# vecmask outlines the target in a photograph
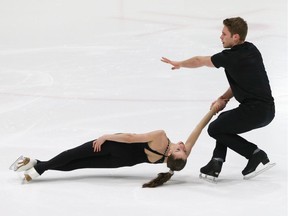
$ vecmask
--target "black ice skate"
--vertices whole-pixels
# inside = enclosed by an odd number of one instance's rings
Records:
[[[213,183],[217,183],[217,181],[216,181],[221,171],[223,163],[223,161],[212,158],[207,165],[203,167],[200,169],[200,173],[199,178],[206,180]]]
[[[250,179],[266,171],[276,165],[276,163],[270,163],[270,161],[266,153],[262,150],[260,150],[260,151],[252,155],[242,173],[244,177],[243,178],[247,180],[248,179]],[[265,166],[263,167],[262,167],[256,171],[256,169],[260,164],[261,163]]]

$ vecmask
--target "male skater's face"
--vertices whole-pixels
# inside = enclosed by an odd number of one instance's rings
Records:
[[[231,34],[226,26],[224,26],[222,32],[222,33],[220,37],[221,40],[224,48],[231,48],[235,45],[237,44],[236,38],[235,36],[237,35],[231,35]]]

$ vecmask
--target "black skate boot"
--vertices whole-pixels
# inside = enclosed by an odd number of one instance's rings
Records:
[[[259,149],[259,151],[253,154],[251,158],[249,160],[246,166],[242,172],[244,179],[248,179],[252,178],[276,165],[275,163],[269,163],[270,161],[267,155],[264,151]],[[266,166],[256,172],[254,172],[260,163],[261,163]]]
[[[199,177],[206,180],[211,181],[211,182],[216,183],[216,179],[217,179],[221,171],[223,163],[223,160],[221,159],[216,159],[212,158],[207,165],[203,167],[200,169],[200,173]]]
[[[245,176],[255,171],[259,164],[262,163],[264,165],[270,162],[269,161],[267,154],[262,150],[259,150],[257,153],[253,154],[251,158],[249,160],[246,166],[242,172],[243,175]]]

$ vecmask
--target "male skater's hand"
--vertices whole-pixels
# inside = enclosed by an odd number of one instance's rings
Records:
[[[163,57],[161,59],[162,62],[170,64],[174,67],[170,68],[173,70],[178,69],[180,69],[181,65],[180,66],[180,62],[176,61],[171,61],[170,59]]]
[[[229,100],[220,98],[219,98],[213,102],[212,103],[210,107],[211,110],[213,106],[216,112],[217,113],[225,108],[227,103],[228,103]]]

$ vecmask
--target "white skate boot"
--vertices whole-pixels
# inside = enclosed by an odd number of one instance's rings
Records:
[[[31,159],[27,157],[21,156],[8,168],[11,170],[13,170],[17,172],[25,171],[31,168],[35,165],[36,165],[37,161],[35,159]]]
[[[24,176],[24,180],[27,182],[29,182],[34,179],[40,176],[38,172],[36,171],[34,167],[33,167],[30,169],[25,171]]]

